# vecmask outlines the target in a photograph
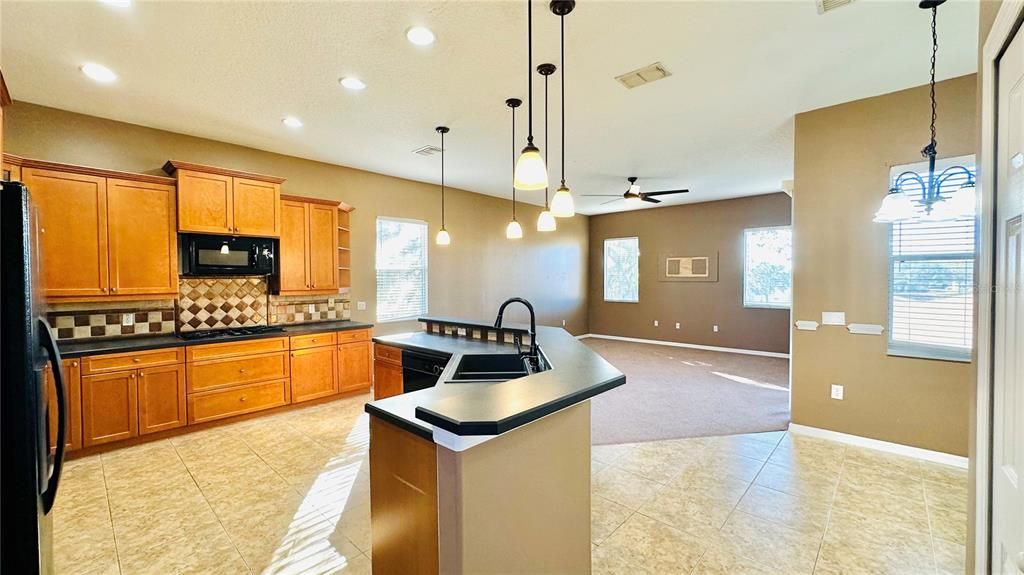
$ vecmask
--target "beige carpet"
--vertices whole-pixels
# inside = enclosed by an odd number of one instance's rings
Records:
[[[598,445],[651,441],[665,439],[784,430],[789,422],[788,359],[755,356],[590,338],[581,340],[627,375],[627,384],[592,399],[592,443]]]

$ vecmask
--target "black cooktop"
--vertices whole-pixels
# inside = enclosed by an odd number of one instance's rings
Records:
[[[263,334],[268,333],[283,332],[285,328],[278,326],[264,326],[256,326],[236,328],[202,330],[186,332],[180,332],[179,337],[186,340],[198,340]]]

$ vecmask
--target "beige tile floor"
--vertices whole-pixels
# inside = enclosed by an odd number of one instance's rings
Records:
[[[594,573],[794,574],[963,573],[966,519],[966,474],[959,470],[780,432],[597,447],[593,450],[592,513],[593,567]],[[54,514],[54,555],[58,574],[285,573],[370,573],[370,544],[367,417],[362,411],[365,395],[70,461]]]

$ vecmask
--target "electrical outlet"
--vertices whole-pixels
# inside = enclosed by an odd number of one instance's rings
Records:
[[[656,327],[659,327],[659,322],[658,320],[654,320],[653,324],[655,328]]]
[[[328,304],[331,306],[333,306],[335,302],[335,298],[331,297],[332,298],[328,298]]]
[[[831,398],[837,400],[844,400],[844,386],[835,384],[831,384]]]
[[[358,301],[357,304],[357,310],[360,311],[364,311],[367,309],[367,305],[365,301]]]
[[[562,322],[562,327],[566,327],[567,323],[565,319],[563,319]]]
[[[718,325],[714,325],[713,328],[713,332],[717,333],[718,331],[719,333],[719,327]]]
[[[122,326],[134,326],[134,313],[123,313],[121,323]]]
[[[678,322],[676,322],[675,325],[675,329],[679,330],[680,328],[681,330],[681,324]]]

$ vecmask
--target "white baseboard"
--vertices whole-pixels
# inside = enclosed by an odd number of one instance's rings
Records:
[[[968,469],[968,458],[960,456],[889,442],[793,423],[789,423],[789,429],[791,433],[835,441],[847,444],[876,450],[912,458],[953,466],[964,469]]]
[[[769,357],[784,358],[788,359],[790,357],[788,353],[773,352],[735,348],[702,345],[677,342],[645,339],[620,336],[606,335],[589,333],[577,336],[578,339],[593,338],[659,345],[674,347],[686,348],[749,355]]]

